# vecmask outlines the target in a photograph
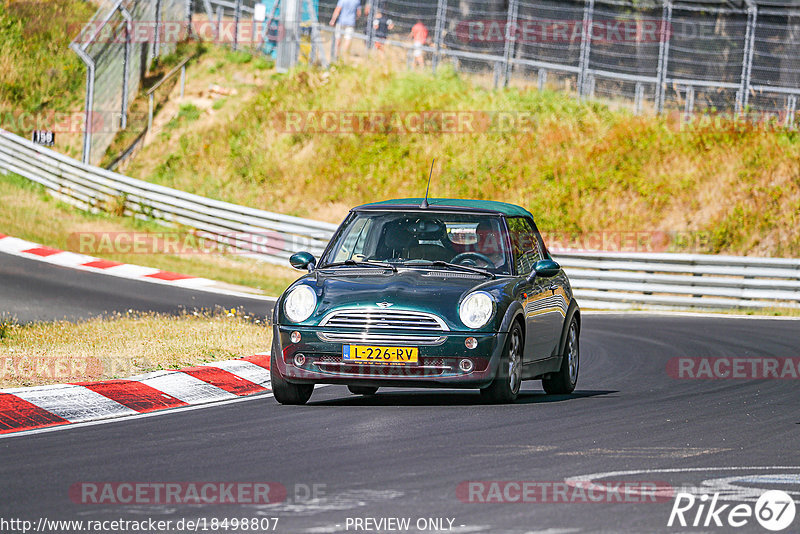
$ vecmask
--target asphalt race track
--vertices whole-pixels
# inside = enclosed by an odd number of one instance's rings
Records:
[[[11,255],[0,252],[0,313],[14,316],[19,322],[85,319],[113,312],[123,313],[128,310],[167,313],[176,313],[182,310],[203,309],[212,309],[216,306],[231,308],[241,307],[250,314],[263,319],[271,313],[272,303],[260,300],[217,294],[87,272]]]
[[[748,488],[800,491],[800,389],[798,380],[678,380],[667,375],[667,361],[680,356],[798,357],[800,322],[697,317],[587,314],[582,327],[580,384],[572,396],[546,397],[536,382],[526,384],[520,403],[506,406],[482,405],[476,392],[383,389],[373,398],[351,396],[345,387],[319,387],[306,407],[279,406],[270,395],[197,409],[0,439],[0,518],[63,520],[206,520],[207,532],[232,532],[224,529],[210,530],[212,518],[279,519],[276,533],[405,532],[577,533],[590,532],[767,532],[752,519],[745,527],[666,527],[673,501],[633,503],[583,502],[573,497],[567,502],[467,502],[457,488],[465,481],[518,481],[559,482],[578,476],[600,481],[657,482],[676,488],[700,487],[711,493],[725,488],[722,499],[729,505],[743,502]],[[47,282],[46,266],[3,256],[0,301],[7,304],[25,292],[30,316],[39,318],[70,313],[69,295],[84,295],[84,303],[73,311],[79,316],[132,306],[163,311],[179,305],[206,305],[218,297],[156,286],[66,270],[58,281]],[[287,500],[273,504],[200,505],[148,504],[82,504],[69,489],[82,482],[170,483],[175,482],[274,482],[287,488]],[[409,518],[410,530],[355,528],[364,519]],[[446,528],[429,529],[437,517]],[[786,532],[799,532],[800,518]],[[37,301],[53,310],[38,310]]]

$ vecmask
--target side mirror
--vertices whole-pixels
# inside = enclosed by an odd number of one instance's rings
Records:
[[[549,259],[543,259],[545,260],[540,260],[535,263],[530,278],[540,277],[549,278],[557,275],[561,269],[558,263]]]
[[[306,270],[313,271],[316,264],[316,261],[313,255],[308,252],[302,251],[304,252],[298,252],[292,255],[289,259],[291,266],[299,270]]]

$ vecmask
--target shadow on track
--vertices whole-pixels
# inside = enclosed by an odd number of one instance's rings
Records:
[[[432,392],[415,390],[407,392],[380,392],[372,396],[359,396],[345,393],[340,398],[316,401],[311,400],[307,405],[312,406],[492,406],[485,402],[477,391],[459,392],[448,391]],[[582,398],[611,395],[619,392],[615,390],[581,390],[568,395],[548,395],[543,392],[527,391],[521,392],[515,404],[532,404],[562,402]]]

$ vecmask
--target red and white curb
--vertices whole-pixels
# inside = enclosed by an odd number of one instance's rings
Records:
[[[13,237],[0,233],[0,252],[70,268],[136,280],[182,287],[189,289],[270,301],[276,298],[243,291],[232,289],[230,285],[209,279],[185,275],[150,267],[121,263],[48,247],[36,243]]]
[[[0,434],[5,434],[71,424],[137,415],[156,411],[229,400],[270,391],[269,353],[262,353],[244,359],[223,361],[177,370],[159,371],[122,379],[20,388],[0,389]]]

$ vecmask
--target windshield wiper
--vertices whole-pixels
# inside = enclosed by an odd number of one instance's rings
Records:
[[[357,262],[351,259],[346,261],[327,264],[323,266],[319,267],[319,269],[323,269],[331,267],[348,266],[363,266],[380,268],[385,269],[387,268],[391,270],[396,273],[398,269],[393,265],[389,263],[367,261],[363,261]]]
[[[412,265],[444,267],[484,275],[493,279],[497,278],[495,274],[489,271],[480,268],[451,263],[439,260],[433,261],[420,262],[416,261],[410,265]]]

